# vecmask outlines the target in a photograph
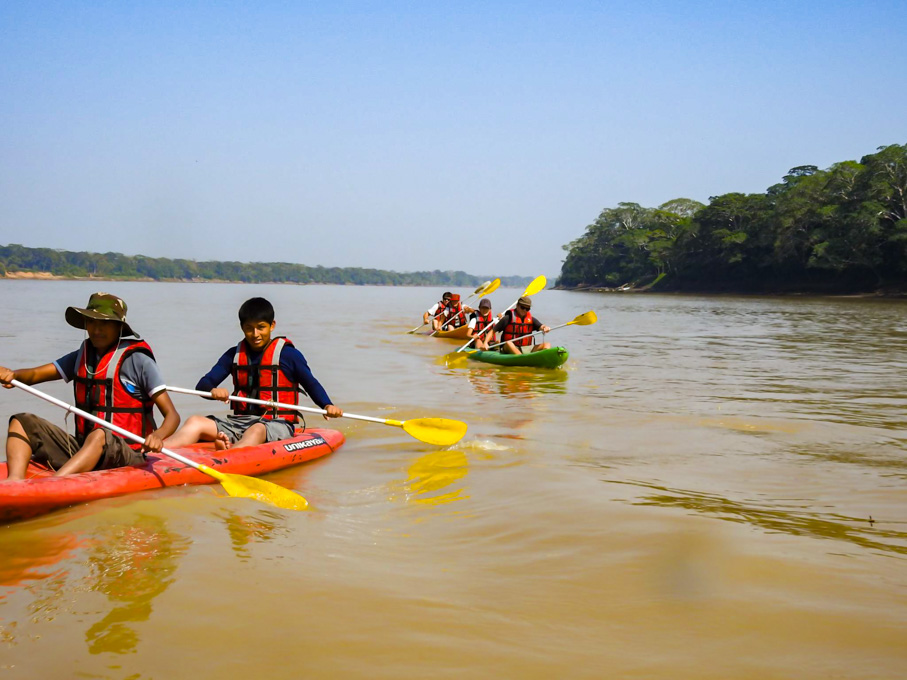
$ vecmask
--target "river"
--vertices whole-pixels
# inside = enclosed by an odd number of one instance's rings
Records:
[[[907,304],[898,300],[682,296],[541,291],[532,312],[552,327],[594,309],[599,323],[554,330],[547,339],[571,350],[563,370],[504,369],[470,362],[460,369],[435,360],[457,344],[408,333],[443,289],[410,288],[1,280],[0,364],[19,367],[49,362],[76,347],[83,335],[62,319],[67,305],[83,306],[94,290],[114,291],[129,303],[129,322],[153,347],[168,384],[190,387],[240,335],[235,311],[246,298],[262,294],[276,305],[278,331],[294,340],[335,402],[350,413],[400,419],[439,415],[469,423],[466,438],[447,450],[420,443],[398,428],[346,419],[330,421],[348,437],[345,446],[327,458],[267,477],[306,496],[314,509],[295,513],[225,496],[219,486],[179,487],[94,502],[0,528],[0,676],[12,678],[425,678],[634,678],[643,679],[899,678],[907,675],[907,462],[905,451]],[[28,409],[63,425],[63,411],[15,390],[0,390],[2,419]],[[225,408],[187,395],[172,396],[183,417]],[[515,301],[522,291],[502,288],[491,296],[497,311]],[[69,400],[70,386],[49,382],[45,391]]]

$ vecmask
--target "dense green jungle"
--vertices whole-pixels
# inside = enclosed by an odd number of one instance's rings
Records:
[[[567,252],[557,286],[561,288],[593,288],[674,291],[782,293],[796,292],[841,294],[875,292],[899,294],[907,290],[907,144],[884,146],[856,161],[841,161],[822,171],[812,164],[795,167],[762,194],[731,193],[710,197],[707,205],[685,198],[674,199],[652,209],[628,202],[603,210],[582,236],[563,247]]]

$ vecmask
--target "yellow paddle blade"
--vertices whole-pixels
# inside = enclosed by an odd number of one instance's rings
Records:
[[[474,291],[473,295],[477,295],[482,294],[485,290],[491,283],[490,281],[486,281],[481,285]]]
[[[567,323],[572,324],[585,325],[589,325],[593,324],[597,322],[597,317],[594,311],[591,310],[587,312],[576,317],[575,319]]]
[[[403,422],[403,428],[407,433],[423,442],[441,446],[448,446],[456,443],[466,434],[467,424],[463,422],[444,418],[421,418]]]
[[[485,295],[489,294],[495,290],[499,287],[501,282],[499,278],[498,278],[489,283],[487,285],[480,294]]]
[[[461,352],[455,352],[449,353],[440,357],[435,360],[435,365],[445,365],[451,368],[459,368],[465,366],[468,362],[468,356],[476,350],[465,350]]]
[[[408,470],[408,477],[405,483],[407,494],[407,502],[431,505],[438,505],[463,499],[463,488],[448,488],[469,473],[469,462],[467,456],[461,451],[445,449],[427,454],[414,462]],[[435,493],[446,489],[446,493]]]
[[[281,508],[292,510],[307,510],[309,505],[305,498],[290,490],[267,481],[246,476],[221,472],[200,464],[198,469],[218,480],[224,489],[230,496],[237,497],[249,498]]]
[[[544,289],[547,283],[546,277],[544,275],[540,275],[540,276],[533,280],[525,290],[522,296],[531,296],[543,289]]]
[[[415,438],[426,443],[443,446],[449,446],[460,440],[465,434],[467,430],[467,424],[460,421],[441,418],[420,418],[406,421],[399,421],[391,419],[387,419],[384,423],[401,427],[409,434]]]

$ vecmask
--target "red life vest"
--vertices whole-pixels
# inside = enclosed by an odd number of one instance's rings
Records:
[[[501,337],[501,342],[513,341],[513,344],[518,347],[531,345],[533,340],[530,335],[533,330],[533,320],[531,314],[528,310],[523,320],[521,322],[513,309],[509,313],[509,322],[502,332]],[[513,338],[522,338],[517,340]]]
[[[493,323],[493,314],[490,310],[487,315],[482,315],[477,310],[472,316],[476,321],[474,330],[477,335],[481,333],[485,328]],[[487,342],[493,342],[492,339],[494,336],[494,331],[489,331],[483,335]]]
[[[76,407],[144,438],[156,429],[153,417],[153,401],[146,394],[142,400],[127,391],[120,379],[120,371],[124,360],[134,352],[141,352],[154,359],[150,345],[141,340],[120,339],[116,346],[99,359],[96,367],[92,371],[88,365],[88,341],[83,342],[76,358],[76,373],[73,384]],[[76,438],[80,443],[94,429],[103,427],[85,418],[75,416]],[[135,450],[139,450],[143,444],[130,441],[128,445]]]
[[[443,316],[445,320],[443,324],[444,330],[451,330],[466,324],[466,319],[465,314],[461,306],[457,304],[456,312],[452,306],[448,306],[444,311]]]
[[[263,351],[259,363],[251,364],[247,344],[244,339],[238,344],[231,371],[234,384],[234,396],[295,405],[299,404],[299,385],[288,379],[280,369],[280,354],[285,346],[294,347],[293,343],[285,337],[274,337]],[[295,410],[264,406],[242,402],[232,402],[232,409],[236,415],[256,415],[266,419],[282,418],[292,423],[296,422],[299,414]]]
[[[442,300],[437,303],[437,308],[432,318],[436,318],[443,315],[447,308],[447,304]]]

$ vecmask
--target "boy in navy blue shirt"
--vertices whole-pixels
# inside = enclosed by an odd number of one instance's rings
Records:
[[[293,437],[299,412],[289,407],[297,405],[300,388],[321,408],[326,411],[326,417],[340,417],[344,413],[332,403],[327,393],[312,373],[302,353],[285,337],[271,337],[275,326],[273,305],[264,298],[257,297],[246,301],[239,309],[239,319],[244,338],[237,346],[229,348],[207,374],[199,380],[195,389],[211,393],[212,398],[232,403],[233,414],[223,418],[212,415],[190,417],[184,426],[164,442],[167,447],[185,446],[201,441],[214,441],[218,449],[249,446]],[[233,396],[273,402],[276,406],[262,406],[240,401],[231,401],[229,390],[217,386],[230,374],[234,384]]]

